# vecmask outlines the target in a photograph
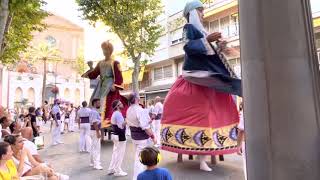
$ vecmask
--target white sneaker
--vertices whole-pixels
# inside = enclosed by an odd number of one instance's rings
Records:
[[[108,170],[107,174],[110,175],[114,174],[115,172],[115,170],[111,169],[112,170]]]
[[[206,162],[200,162],[200,170],[206,171],[207,172],[211,172],[212,170],[207,164]]]
[[[95,165],[92,163],[90,163],[89,166],[92,167]]]
[[[115,175],[114,176],[120,177],[123,176],[127,176],[127,173],[122,171],[118,173],[113,174]]]
[[[100,166],[95,166],[94,169],[101,170],[103,169],[103,167],[99,165]]]

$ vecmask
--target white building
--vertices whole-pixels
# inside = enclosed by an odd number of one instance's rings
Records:
[[[32,42],[35,46],[39,43],[47,42],[61,51],[62,60],[58,62],[47,62],[47,74],[45,98],[49,103],[53,102],[54,98],[58,98],[75,104],[76,105],[80,105],[82,101],[89,98],[91,94],[89,88],[88,80],[83,80],[76,71],[76,59],[80,51],[84,46],[84,29],[61,17],[53,15],[45,19],[45,21],[48,27],[45,31],[35,33],[34,38]],[[42,92],[43,76],[44,70],[42,60],[32,65],[22,59],[21,61],[8,67],[0,67],[0,99],[1,105],[10,109],[24,105],[31,105],[37,107],[41,107],[42,97]],[[58,88],[59,93],[53,93],[54,86]],[[24,70],[22,74],[20,71],[22,66]]]
[[[38,74],[25,73],[21,73],[9,71],[7,71],[8,75],[8,90],[9,88],[8,97],[8,106],[11,110],[16,106],[24,102],[28,105],[32,105],[36,107],[40,107],[42,101],[41,97],[42,93],[42,86],[43,76]],[[84,81],[80,80],[71,79],[71,80],[65,78],[61,76],[54,77],[54,75],[50,75],[47,77],[46,94],[46,100],[52,103],[55,97],[70,102],[74,103],[75,105],[79,105],[84,99]],[[59,93],[56,95],[51,92],[51,90],[55,85],[55,83],[59,90]]]

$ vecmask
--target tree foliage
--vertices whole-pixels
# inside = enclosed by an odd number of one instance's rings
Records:
[[[30,46],[24,54],[24,58],[28,60],[29,62],[34,63],[39,63],[39,61],[43,63],[43,68],[44,72],[43,75],[42,94],[42,104],[44,104],[46,91],[46,87],[47,67],[47,62],[55,62],[60,61],[62,60],[61,56],[61,52],[55,47],[44,42],[40,42],[37,46]]]
[[[145,55],[152,56],[158,44],[157,42],[162,32],[162,28],[156,21],[158,17],[162,12],[162,7],[161,0],[89,0],[77,0],[84,17],[92,23],[101,22],[110,27],[113,32],[118,35],[124,45],[125,51],[132,60],[134,64],[134,69],[132,79],[134,91],[138,91],[138,77],[140,69],[140,61],[142,56]]]
[[[53,62],[62,60],[60,50],[55,47],[52,46],[45,42],[41,42],[35,46],[29,46],[29,48],[27,48],[25,53],[23,53],[24,58],[33,64],[35,63],[39,63],[39,61],[43,61],[44,60]]]
[[[77,72],[77,73],[81,75],[85,73],[86,67],[86,65],[83,51],[80,51],[78,54],[78,55],[76,59],[76,63],[75,67],[76,66],[75,68]]]
[[[49,14],[41,8],[46,4],[43,0],[9,0],[9,16],[6,23],[6,30],[4,36],[3,42],[1,45],[2,49],[0,53],[0,57],[1,63],[7,64],[8,63],[12,63],[20,60],[19,56],[21,52],[25,52],[28,47],[30,42],[33,38],[32,33],[37,31],[41,31],[45,29],[46,25],[41,21]]]

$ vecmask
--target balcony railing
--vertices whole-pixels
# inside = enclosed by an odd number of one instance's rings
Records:
[[[139,84],[139,89],[142,90],[146,88],[151,86],[151,80],[143,80],[145,81],[140,81]],[[124,85],[124,89],[125,91],[129,91],[132,90],[132,83],[130,84],[126,84]]]
[[[221,3],[224,3],[232,1],[233,0],[206,0],[204,4],[205,8],[210,8],[217,5]]]

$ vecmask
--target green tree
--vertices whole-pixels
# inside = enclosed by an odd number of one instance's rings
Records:
[[[154,54],[155,49],[158,45],[157,41],[161,35],[163,29],[156,21],[157,17],[162,14],[162,7],[161,0],[76,0],[79,5],[85,19],[89,20],[92,23],[101,22],[110,27],[113,32],[120,38],[124,46],[126,54],[130,57],[134,64],[132,79],[133,89],[136,93],[139,90],[138,77],[140,70],[141,60],[144,55],[150,56]]]
[[[42,9],[41,9],[45,3],[43,0],[2,0],[0,8],[0,57],[1,63],[7,64],[8,63],[12,63],[20,60],[19,55],[27,49],[31,40],[33,39],[32,32],[45,30],[46,25],[41,21],[48,16],[48,13]]]
[[[43,75],[42,94],[42,104],[44,104],[46,91],[46,87],[47,69],[47,63],[50,62],[54,62],[61,61],[61,53],[57,48],[52,46],[47,43],[42,42],[44,43],[39,43],[37,46],[28,48],[26,53],[24,53],[25,58],[30,62],[33,63],[37,63],[40,61],[42,61],[43,65]]]
[[[84,74],[86,69],[86,65],[84,55],[82,49],[78,54],[77,58],[76,59],[76,66],[75,68],[78,74],[80,75]]]

